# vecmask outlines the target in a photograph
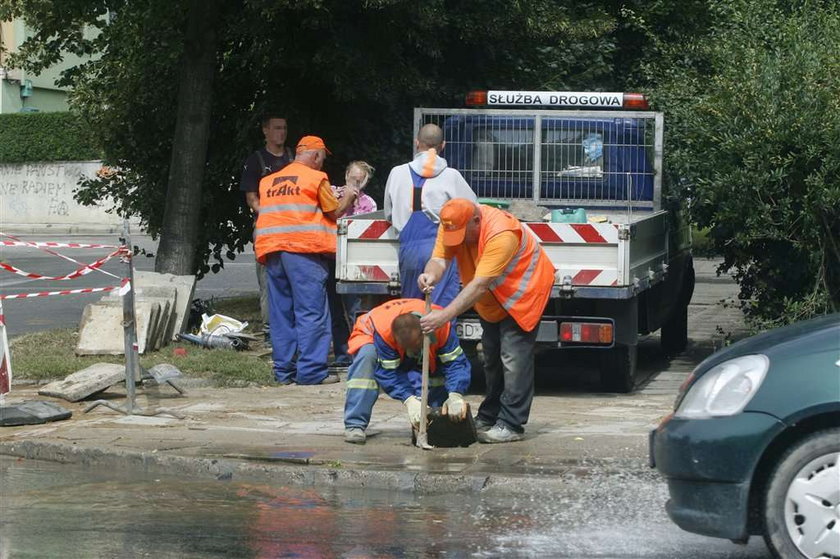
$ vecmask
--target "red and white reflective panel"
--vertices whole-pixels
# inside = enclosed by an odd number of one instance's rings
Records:
[[[618,273],[616,269],[597,269],[575,268],[561,267],[555,275],[556,283],[562,284],[565,277],[568,276],[572,279],[571,284],[575,286],[585,286],[610,287],[618,285]]]
[[[614,224],[593,224],[545,223],[524,223],[542,243],[567,244],[618,244],[618,226]]]
[[[398,265],[389,266],[367,265],[347,265],[347,277],[352,281],[390,281],[392,274],[398,274]]]
[[[371,240],[375,239],[390,240],[398,240],[398,235],[397,230],[393,228],[390,223],[384,220],[349,220],[347,228],[347,235],[349,239],[364,239]]]
[[[9,357],[9,350],[5,324],[5,319],[2,307],[2,302],[0,302],[0,395],[10,392],[12,377],[11,363]]]
[[[613,339],[613,326],[608,323],[576,322],[561,322],[560,327],[559,336],[561,342],[608,344],[612,343]]]

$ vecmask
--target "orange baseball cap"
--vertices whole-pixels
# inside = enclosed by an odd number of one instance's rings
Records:
[[[318,136],[303,136],[298,143],[295,152],[300,153],[304,151],[323,149],[329,154],[333,155],[326,146],[323,140]]]
[[[462,198],[454,198],[446,202],[443,206],[440,212],[440,221],[444,231],[443,236],[443,244],[447,246],[456,246],[460,244],[464,241],[467,224],[474,214],[476,206],[472,201]]]

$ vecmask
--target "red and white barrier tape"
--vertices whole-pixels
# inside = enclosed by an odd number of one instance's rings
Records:
[[[48,247],[51,248],[75,248],[98,249],[106,248],[111,249],[119,248],[119,246],[113,245],[95,244],[73,243],[43,242],[10,241],[9,241],[0,241],[0,246],[22,246],[36,248]],[[1,232],[0,232],[0,235],[8,236]]]
[[[63,276],[49,276],[28,272],[2,262],[0,262],[0,268],[15,274],[32,279],[59,281],[64,281],[74,279],[88,274],[92,271],[97,270],[109,260],[114,257],[126,253],[126,249],[120,247],[115,251],[99,260],[84,266],[70,273]]]
[[[33,298],[40,297],[92,293],[106,292],[119,289],[119,296],[124,295],[131,287],[128,279],[123,279],[121,285],[96,288],[83,288],[71,290],[51,291],[31,293],[0,295],[0,300]]]

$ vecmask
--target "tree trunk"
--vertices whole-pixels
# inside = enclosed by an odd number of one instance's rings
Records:
[[[213,78],[215,73],[218,30],[221,0],[190,0],[184,52],[180,64],[180,73],[177,114],[168,181],[166,203],[155,269],[159,272],[186,275],[194,273],[202,204],[202,189],[212,112]]]

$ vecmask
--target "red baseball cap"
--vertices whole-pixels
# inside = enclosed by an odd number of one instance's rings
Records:
[[[447,246],[455,246],[459,245],[464,241],[467,224],[474,215],[476,207],[476,204],[467,199],[461,198],[454,198],[446,202],[443,206],[440,212],[440,222],[443,228],[443,243]]]
[[[308,135],[301,138],[296,147],[296,153],[300,153],[305,151],[323,149],[329,154],[332,155],[331,151],[326,146],[323,140],[320,137]]]

